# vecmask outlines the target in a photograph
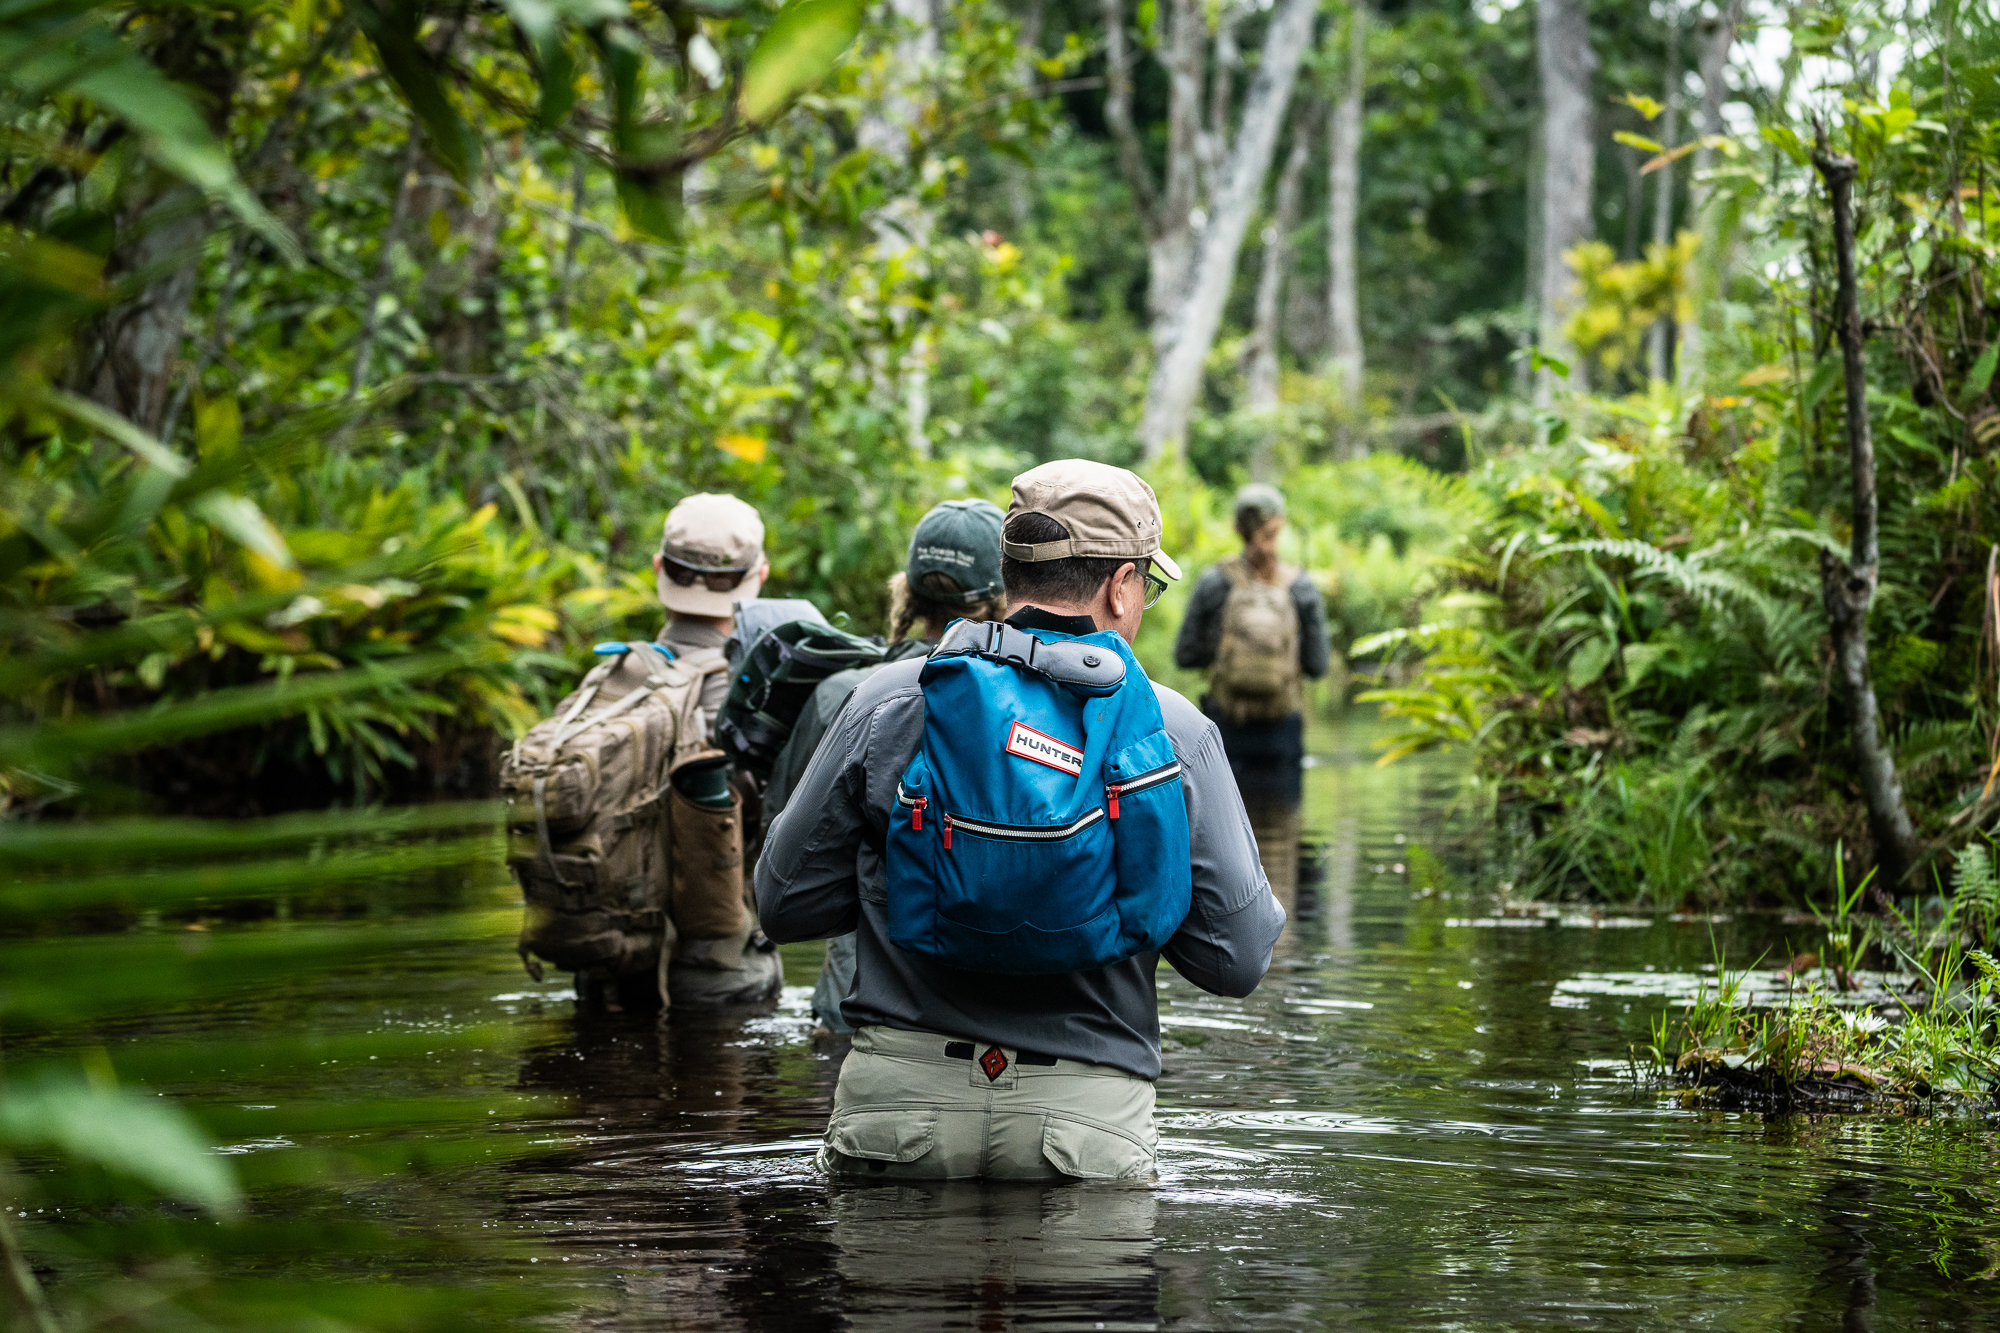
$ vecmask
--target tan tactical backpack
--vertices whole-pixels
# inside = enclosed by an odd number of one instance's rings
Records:
[[[1211,675],[1210,700],[1224,718],[1237,725],[1278,720],[1302,708],[1299,617],[1288,587],[1299,571],[1281,566],[1278,585],[1255,579],[1239,557],[1221,565],[1231,587],[1223,610],[1220,642]]]
[[[619,650],[589,672],[572,695],[510,748],[501,766],[501,791],[507,807],[509,864],[521,884],[527,905],[518,950],[530,974],[540,981],[543,961],[576,973],[578,996],[589,1003],[656,990],[666,1000],[666,965],[678,937],[721,938],[745,926],[741,796],[728,807],[699,805],[673,790],[672,776],[685,767],[724,759],[707,741],[699,703],[704,678],[728,667],[719,650],[700,650],[677,657],[658,644],[637,642],[599,647]]]

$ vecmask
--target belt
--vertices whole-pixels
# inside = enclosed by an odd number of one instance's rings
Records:
[[[1016,1062],[1022,1065],[1035,1066],[1055,1066],[1058,1062],[1058,1057],[1017,1049]],[[945,1044],[944,1051],[947,1058],[969,1060],[975,1058],[975,1043],[964,1041],[953,1041]]]

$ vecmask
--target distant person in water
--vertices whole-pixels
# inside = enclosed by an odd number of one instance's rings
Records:
[[[755,509],[735,496],[703,493],[687,497],[674,506],[665,520],[661,547],[653,556],[658,599],[669,614],[657,641],[683,656],[723,652],[736,625],[735,603],[757,598],[770,567],[763,551],[764,525]],[[716,715],[729,689],[728,671],[708,674],[701,697],[704,725],[712,742]]]
[[[680,500],[665,518],[661,548],[652,556],[658,597],[668,616],[657,640],[686,665],[704,672],[699,713],[707,741],[713,746],[716,715],[728,693],[729,673],[723,651],[736,626],[735,603],[757,598],[770,568],[763,550],[764,526],[755,509],[735,496],[703,493]],[[746,894],[741,928],[719,938],[696,938],[677,921],[677,937],[665,975],[675,1005],[720,1005],[769,998],[782,987],[782,967],[774,947],[758,927],[753,902]],[[722,771],[712,776],[719,790],[701,794],[685,791],[690,798],[729,801]],[[692,765],[676,777],[677,787],[696,772]],[[732,784],[741,796],[749,795],[741,779]]]
[[[1297,892],[1298,808],[1302,792],[1303,739],[1303,680],[1324,677],[1329,665],[1330,648],[1320,592],[1305,571],[1279,563],[1277,546],[1286,526],[1286,501],[1275,487],[1251,483],[1236,494],[1234,522],[1243,543],[1242,555],[1210,566],[1195,584],[1174,650],[1177,666],[1210,671],[1210,687],[1201,707],[1216,722],[1258,839],[1260,856],[1279,900],[1291,908]]]
[[[889,650],[882,665],[928,654],[953,620],[986,621],[1003,616],[1006,600],[1001,579],[1002,510],[982,498],[947,501],[933,508],[915,527],[903,570],[889,580]],[[841,671],[818,683],[775,763],[764,793],[764,832],[785,808],[823,738],[858,685],[882,666]],[[818,1024],[815,1036],[846,1036],[854,1030],[841,1014],[841,1002],[855,989],[856,943],[851,933],[828,939],[825,961],[815,986],[811,1007]]]

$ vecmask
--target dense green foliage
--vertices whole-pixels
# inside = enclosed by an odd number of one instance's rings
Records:
[[[1623,397],[1568,394],[1536,422],[1542,443],[1519,438],[1475,469],[1473,482],[1499,506],[1439,574],[1444,613],[1408,638],[1430,652],[1422,683],[1380,696],[1412,725],[1406,744],[1476,744],[1506,819],[1525,837],[1530,882],[1617,898],[1797,897],[1830,881],[1833,850],[1843,844],[1861,869],[1872,862],[1845,724],[1849,704],[1829,672],[1820,555],[1847,549],[1849,484],[1827,205],[1809,158],[1814,131],[1801,106],[1776,97],[1763,109],[1760,138],[1714,174],[1713,247],[1733,256],[1723,297],[1703,313],[1707,356],[1681,388],[1659,384]],[[1858,158],[1859,274],[1882,510],[1882,579],[1869,628],[1874,689],[1919,832],[1933,843],[1956,844],[1992,818],[1995,691],[1993,552],[2000,535],[1993,448],[2000,426],[1994,403],[1996,251],[1989,239],[2000,172],[2000,30],[1987,15],[1947,8],[1914,29],[1915,49],[1891,88],[1879,94],[1841,65],[1846,106],[1827,125],[1833,146]],[[1795,17],[1794,51],[1821,52],[1864,37],[1862,14],[1816,11]]]

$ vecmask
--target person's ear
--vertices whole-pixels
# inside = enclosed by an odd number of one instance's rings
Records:
[[[1135,562],[1126,562],[1117,569],[1108,581],[1107,593],[1108,609],[1114,619],[1122,619],[1128,612],[1130,598],[1134,595],[1128,587],[1137,568]]]
[[[657,575],[664,572],[663,568],[664,564],[664,557],[662,552],[655,551],[652,557],[652,565]]]

